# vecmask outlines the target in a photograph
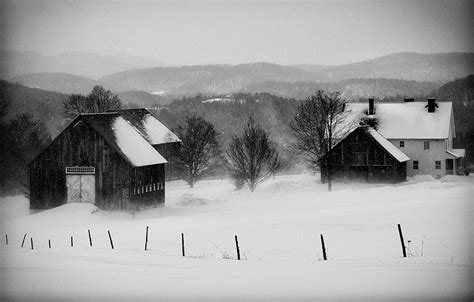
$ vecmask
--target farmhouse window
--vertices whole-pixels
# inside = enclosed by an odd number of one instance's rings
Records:
[[[405,148],[405,142],[404,141],[400,141],[399,144],[399,146],[403,148],[404,146]]]
[[[415,160],[414,162],[413,160],[413,168],[414,170],[418,170],[419,168],[419,162]]]
[[[425,141],[424,144],[424,150],[429,150],[430,148],[430,142],[429,141]]]
[[[435,161],[435,167],[437,170],[441,169],[441,161]]]

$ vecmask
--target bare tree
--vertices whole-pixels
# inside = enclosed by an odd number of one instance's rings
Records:
[[[88,96],[84,96],[80,94],[72,94],[68,99],[63,102],[64,113],[66,117],[70,119],[81,113],[97,113],[104,112],[110,110],[116,109],[120,109],[122,106],[121,102],[118,96],[114,94],[110,91],[101,86],[94,86],[92,90]]]
[[[328,190],[331,191],[332,187],[332,162],[330,156],[326,156],[330,150],[334,147],[338,140],[342,138],[349,130],[347,126],[348,124],[345,120],[348,114],[345,104],[345,100],[341,96],[340,92],[329,93],[319,90],[314,96],[310,96],[298,107],[296,115],[290,126],[296,139],[293,144],[293,148],[302,155],[309,165],[314,169],[324,165],[327,171],[327,176]]]
[[[182,142],[176,153],[178,163],[184,171],[185,179],[191,188],[192,188],[197,180],[214,165],[219,161],[221,153],[218,141],[217,140],[217,133],[211,123],[203,119],[204,118],[193,116],[195,117],[186,117],[185,126],[178,126],[175,132]]]
[[[246,183],[252,192],[256,189],[257,185],[265,180],[279,169],[281,164],[277,150],[273,142],[269,141],[269,134],[251,117],[250,117],[242,133],[238,136],[233,136],[230,144],[226,152],[227,156],[227,162],[229,170],[237,188],[241,187]]]

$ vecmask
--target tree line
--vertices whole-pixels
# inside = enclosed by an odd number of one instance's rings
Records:
[[[185,179],[192,188],[196,181],[214,166],[219,164],[219,159],[223,154],[223,160],[230,176],[236,188],[240,189],[247,184],[252,193],[259,184],[282,168],[282,163],[276,143],[270,139],[270,135],[251,114],[240,133],[232,135],[230,142],[225,150],[221,151],[213,124],[200,117],[187,117],[184,126],[178,126],[176,133],[182,140],[182,145],[177,151],[178,161],[186,168],[184,171]],[[291,130],[294,140],[291,144],[290,148],[293,152],[302,156],[309,167],[315,170],[324,165],[328,172],[328,191],[332,188],[331,173],[332,161],[326,156],[346,130],[341,126],[346,116],[345,101],[339,92],[329,93],[320,90],[302,102],[296,109],[296,113],[290,123]]]
[[[321,160],[334,144],[334,137],[330,137],[342,116],[344,102],[339,93],[327,93],[319,91],[314,95],[301,102],[277,97],[267,94],[237,94],[232,97],[249,102],[244,106],[239,106],[238,102],[227,104],[214,104],[213,108],[217,110],[209,114],[219,118],[219,110],[227,111],[240,117],[247,114],[247,120],[237,125],[231,124],[229,129],[217,131],[213,123],[201,116],[196,108],[206,109],[204,104],[205,96],[197,95],[191,101],[184,99],[171,103],[170,108],[159,112],[160,118],[178,111],[186,117],[171,129],[183,140],[176,153],[182,177],[192,188],[199,179],[217,173],[227,173],[238,190],[246,186],[253,192],[258,185],[279,171],[289,166],[297,153],[305,160],[308,166],[315,170],[322,164]],[[3,99],[0,103],[0,155],[2,159],[0,169],[0,191],[5,192],[28,194],[27,164],[43,149],[50,143],[51,139],[43,123],[29,114],[20,114],[8,122],[5,118],[8,112],[9,102]],[[118,96],[101,86],[95,86],[88,95],[73,94],[63,101],[63,113],[68,121],[80,113],[104,112],[122,108],[122,103]],[[284,133],[288,137],[274,136],[261,122],[269,124],[271,129]],[[291,135],[292,140],[286,139]]]

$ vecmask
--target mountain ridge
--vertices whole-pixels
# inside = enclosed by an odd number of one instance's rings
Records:
[[[0,51],[0,78],[6,80],[23,74],[38,73],[66,73],[95,79],[113,73],[136,68],[142,68],[148,66],[160,66],[165,65],[163,62],[152,59],[125,55],[103,55],[90,52],[75,51],[71,52],[66,52],[54,55],[48,56],[32,51],[23,52],[7,51]]]

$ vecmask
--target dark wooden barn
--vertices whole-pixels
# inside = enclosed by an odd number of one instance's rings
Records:
[[[165,172],[167,161],[157,149],[171,149],[180,140],[146,110],[142,109],[136,109],[96,114],[80,114],[34,159],[29,163],[30,183],[30,209],[45,209],[73,202],[85,202],[94,203],[99,207],[105,209],[128,209],[138,206],[151,206],[162,205],[165,201]]]
[[[351,132],[333,147],[329,153],[322,159],[321,170],[321,179],[323,183],[327,182],[329,163],[331,160],[331,179],[337,181],[354,181],[395,183],[399,182],[406,181],[406,163],[409,159],[406,155],[397,148],[374,129],[368,126],[360,126]]]

